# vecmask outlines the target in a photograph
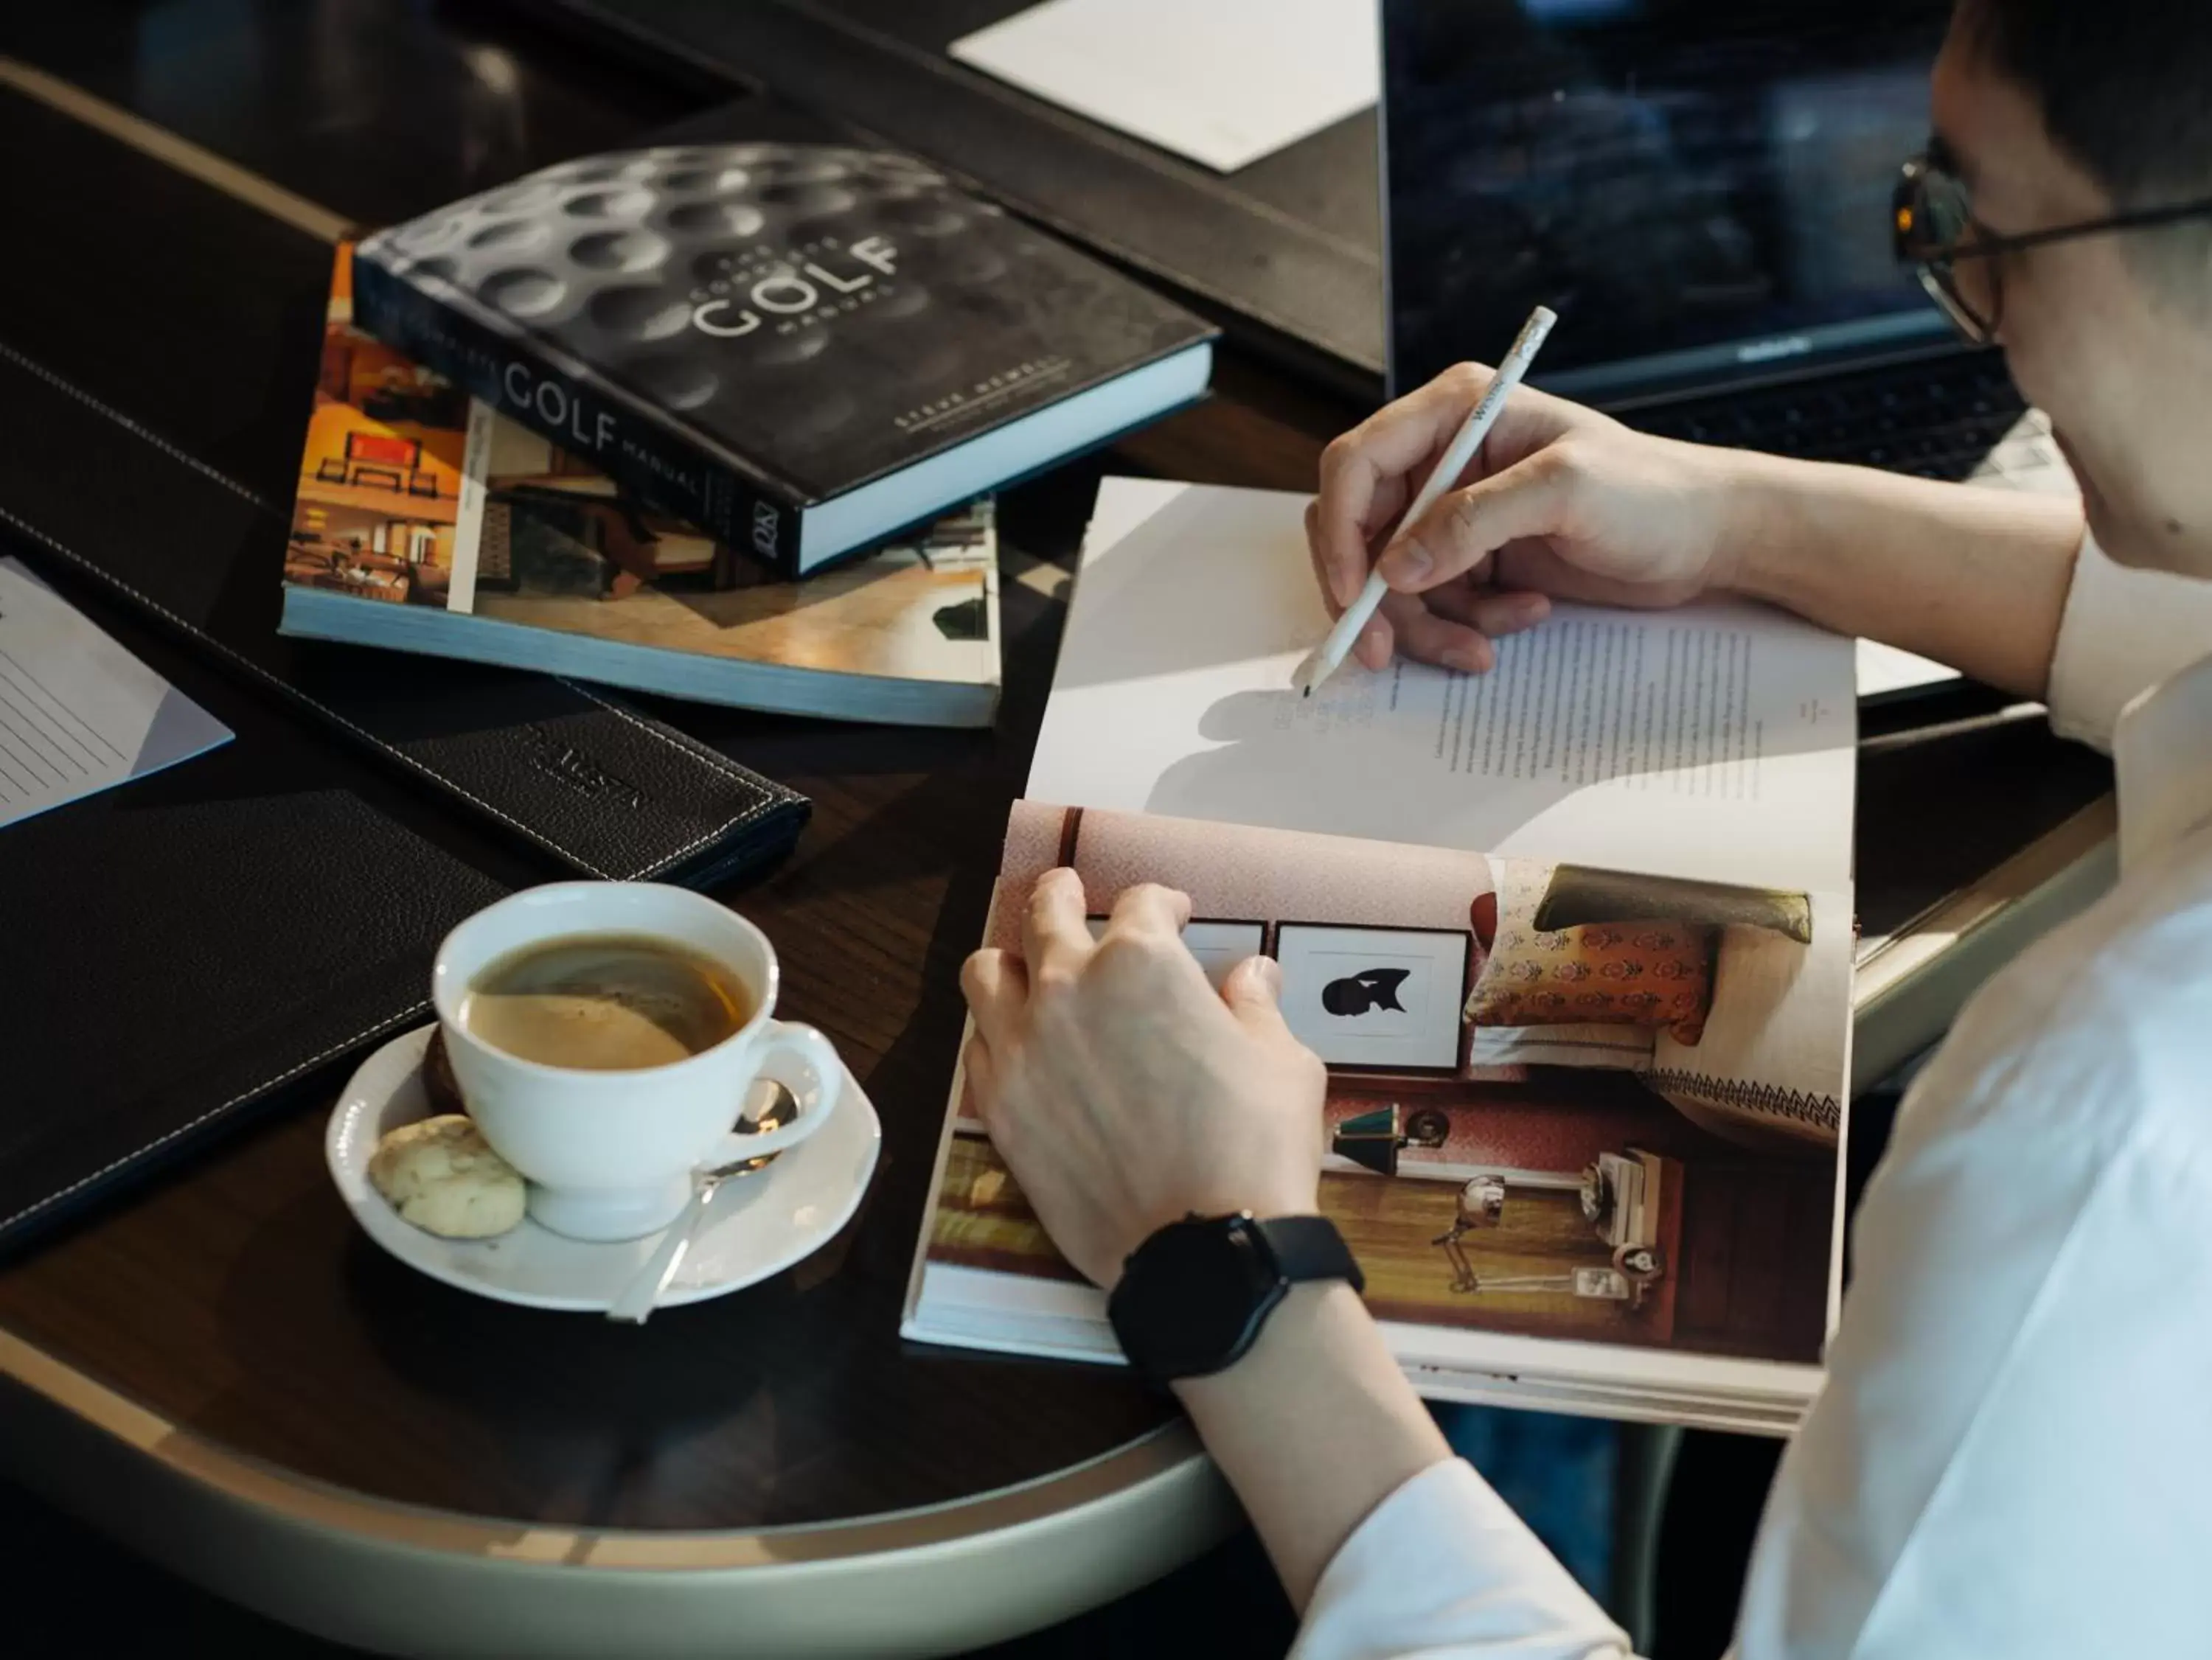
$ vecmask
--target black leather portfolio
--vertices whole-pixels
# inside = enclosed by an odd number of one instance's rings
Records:
[[[432,951],[451,925],[514,887],[577,875],[708,883],[784,851],[805,821],[805,799],[617,699],[556,679],[280,639],[275,633],[291,496],[320,345],[329,245],[13,94],[0,92],[0,154],[40,161],[0,171],[0,216],[23,258],[0,262],[0,554],[15,555],[235,733],[233,742],[160,773],[0,828],[0,1247],[11,1245],[299,1085],[328,1096],[334,1066],[380,1038],[422,1019]]]
[[[232,729],[233,741],[191,761],[0,829],[0,1249],[69,1215],[117,1184],[177,1155],[326,1063],[424,1017],[430,956],[446,929],[514,887],[559,873],[503,837],[477,833],[351,748],[332,742],[313,718],[215,669],[167,631],[49,559],[38,570],[106,631]],[[31,563],[37,549],[7,546]]]
[[[69,165],[14,170],[0,187],[0,207],[25,245],[70,251],[66,281],[44,262],[19,262],[0,276],[0,527],[37,558],[80,571],[428,785],[586,875],[702,883],[785,851],[805,821],[805,800],[607,694],[551,677],[281,639],[276,633],[294,475],[312,396],[331,252],[328,245],[24,100],[0,95],[0,152],[65,155]]]

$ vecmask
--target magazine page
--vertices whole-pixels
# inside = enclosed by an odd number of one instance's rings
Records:
[[[471,486],[482,480],[482,533],[471,550],[468,611],[492,621],[697,656],[908,681],[994,686],[1000,675],[994,502],[987,497],[870,555],[795,582],[679,522],[649,512],[603,474],[479,403],[471,416]]]
[[[1758,888],[1460,851],[1022,802],[1012,813],[986,942],[1016,948],[1030,888],[1048,869],[1073,866],[1099,926],[1125,888],[1158,881],[1190,894],[1194,913],[1184,938],[1212,978],[1257,952],[1282,965],[1285,1019],[1328,1067],[1322,1207],[1345,1233],[1368,1276],[1367,1300],[1424,1388],[1462,1394],[1452,1374],[1533,1372],[1587,1391],[1668,1396],[1686,1421],[1693,1402],[1808,1399],[1831,1314],[1840,1104],[1845,1085],[1850,932],[1848,893]],[[919,1254],[907,1333],[923,1339],[1098,1359],[1116,1355],[1100,1295],[1060,1261],[956,1083],[931,1219]],[[1765,1113],[1754,1098],[1692,1117],[1669,1096],[1679,1076],[1739,1079],[1780,1100],[1825,1102],[1829,1113]]]
[[[1304,541],[1303,495],[1109,478],[1101,485],[1026,793],[1036,799],[1603,864],[1621,863],[1623,826],[1632,825],[1634,868],[1692,878],[1849,888],[1856,769],[1856,702],[1852,642],[1759,606],[1720,602],[1649,614],[1560,604],[1544,626],[1501,642],[1496,670],[1477,678],[1402,661],[1377,674],[1349,663],[1310,699],[1290,689],[1292,669],[1328,627]]]
[[[286,583],[375,602],[446,609],[452,597],[456,565],[464,560],[461,511],[470,440],[471,402],[465,393],[353,326],[351,246],[342,244],[336,255],[318,379],[301,459],[284,568]]]

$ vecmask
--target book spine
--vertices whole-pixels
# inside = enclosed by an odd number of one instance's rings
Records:
[[[598,467],[654,510],[684,520],[733,548],[747,552],[789,579],[799,576],[800,512],[797,504],[772,493],[700,447],[620,406],[612,397],[535,351],[526,336],[508,336],[394,272],[365,248],[356,257],[353,304],[356,326],[451,380],[502,415]]]

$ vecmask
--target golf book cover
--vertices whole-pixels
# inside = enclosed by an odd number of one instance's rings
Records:
[[[355,316],[362,328],[604,473],[654,507],[795,578],[1198,399],[1210,379],[1212,330],[1128,279],[959,191],[922,164],[896,154],[815,143],[736,142],[667,144],[563,163],[368,237],[359,248]]]

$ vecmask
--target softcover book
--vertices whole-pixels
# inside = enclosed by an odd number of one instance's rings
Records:
[[[342,247],[334,270],[319,383],[303,450],[286,561],[283,633],[579,676],[629,688],[751,708],[893,724],[987,726],[995,717],[1000,676],[997,548],[992,499],[970,503],[868,556],[797,583],[786,583],[714,536],[653,510],[605,474],[358,330],[352,320],[351,259]]]
[[[919,161],[888,152],[821,142],[691,142],[603,154],[551,167],[368,237],[359,248],[355,314],[363,328],[605,473],[651,505],[790,576],[801,575],[1196,400],[1210,378],[1212,330],[1144,288],[960,191]]]

